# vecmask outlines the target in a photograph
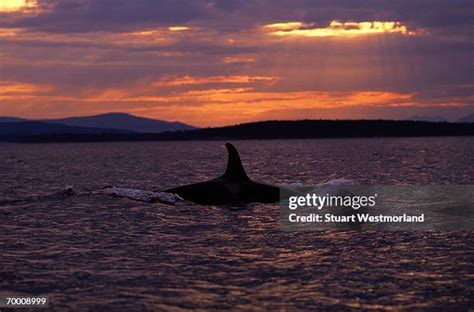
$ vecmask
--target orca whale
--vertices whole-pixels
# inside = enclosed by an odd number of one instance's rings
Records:
[[[184,199],[198,204],[207,205],[223,205],[239,203],[249,203],[253,202],[266,203],[271,203],[279,201],[280,191],[279,187],[252,181],[247,175],[244,168],[237,150],[232,144],[226,142],[226,146],[228,153],[228,161],[225,173],[220,177],[207,181],[178,187],[166,190],[164,192],[176,194]]]

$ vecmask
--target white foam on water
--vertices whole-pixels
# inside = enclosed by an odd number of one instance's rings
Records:
[[[169,204],[173,204],[179,201],[185,200],[178,195],[170,193],[162,192],[158,192],[139,190],[135,189],[112,187],[108,187],[95,192],[101,194],[117,197],[127,198],[139,201],[148,202],[154,202],[158,201]]]
[[[319,184],[320,186],[323,185],[335,186],[342,185],[356,185],[360,184],[356,181],[351,179],[341,178],[335,178],[337,179],[332,179],[323,183]]]

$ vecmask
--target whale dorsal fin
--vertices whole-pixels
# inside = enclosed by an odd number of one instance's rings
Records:
[[[246,173],[237,150],[232,144],[226,142],[226,146],[228,153],[228,161],[226,171],[222,177],[231,180],[245,181],[249,179]]]

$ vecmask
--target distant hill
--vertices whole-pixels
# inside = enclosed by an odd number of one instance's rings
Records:
[[[457,122],[462,123],[473,123],[474,121],[474,113],[472,113],[464,117],[457,120]]]
[[[462,123],[448,123],[413,121],[374,120],[300,120],[298,121],[267,121],[250,123],[231,126],[162,133],[133,133],[125,134],[103,133],[82,134],[47,136],[39,136],[32,138],[22,138],[21,142],[89,142],[112,141],[152,141],[175,140],[236,140],[259,139],[288,139],[333,138],[385,137],[425,137],[448,136],[474,136],[474,124]]]
[[[100,115],[80,117],[74,117],[59,119],[42,120],[51,123],[55,123],[64,125],[91,128],[103,128],[121,130],[145,133],[157,133],[169,131],[189,130],[196,129],[195,127],[179,122],[170,122],[134,116],[126,113],[109,113]]]
[[[419,121],[438,122],[447,122],[449,121],[445,118],[440,116],[425,116],[415,115],[410,117],[406,120]]]
[[[14,117],[0,116],[0,123],[15,122],[28,121],[28,120],[20,118]]]
[[[127,132],[118,130],[113,129],[93,128],[88,128],[69,126],[59,124],[34,121],[16,121],[14,122],[11,121],[7,122],[0,122],[0,137],[26,137],[40,135],[53,135],[66,134],[70,135],[79,134],[87,134],[116,133],[114,134],[122,133],[122,134]]]

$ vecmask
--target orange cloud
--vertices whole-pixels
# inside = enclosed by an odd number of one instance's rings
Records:
[[[21,30],[22,29],[16,28],[0,28],[0,37],[12,37],[18,35],[18,34]]]
[[[51,85],[35,84],[18,82],[6,81],[0,81],[0,98],[4,99],[8,97],[12,97],[26,95],[34,95],[49,92],[54,89]]]
[[[261,82],[274,83],[279,79],[275,77],[265,76],[258,76],[236,75],[231,76],[223,76],[201,77],[186,76],[180,77],[174,77],[164,78],[157,81],[153,83],[153,86],[161,88],[164,87],[176,87],[190,85],[215,84],[248,84],[256,82]]]
[[[251,63],[256,61],[255,57],[251,56],[242,55],[242,56],[225,57],[223,60],[224,63]]]
[[[263,26],[263,30],[273,35],[280,36],[309,37],[352,37],[368,35],[387,34],[414,35],[415,31],[409,31],[407,27],[398,21],[377,21],[355,22],[341,22],[334,20],[326,27],[320,28],[314,28],[314,24],[306,24],[299,22],[293,22],[270,24]]]
[[[173,26],[166,28],[146,29],[133,32],[129,33],[137,36],[154,36],[152,35],[167,36],[166,32],[180,32],[184,31],[191,30],[191,28],[186,26]],[[126,34],[128,33],[123,33]]]
[[[134,111],[138,113],[156,117],[183,120],[189,123],[200,126],[213,126],[239,123],[267,119],[275,117],[274,111],[284,112],[279,115],[282,119],[294,118],[292,112],[319,110],[337,110],[342,111],[349,108],[353,109],[359,106],[386,107],[395,106],[407,106],[416,105],[413,100],[414,94],[404,94],[383,91],[343,92],[306,91],[296,92],[256,92],[250,88],[225,88],[223,89],[193,90],[173,95],[167,98],[167,104],[163,106],[153,106],[135,107]],[[151,97],[147,100],[154,101]]]
[[[325,108],[352,105],[406,105],[410,103],[414,94],[404,94],[392,92],[376,91],[342,92],[314,91],[274,92],[259,92],[255,91],[251,88],[226,88],[222,89],[193,90],[185,92],[174,96],[179,96],[183,99],[193,99],[202,103],[230,104],[234,107],[241,105],[247,105],[246,110],[260,111],[283,106],[290,108],[305,108],[312,107]],[[225,109],[221,105],[220,109]]]
[[[266,115],[277,110],[287,112],[290,119],[292,111],[298,111],[316,109],[342,109],[350,107],[365,106],[383,107],[398,106],[414,106],[418,104],[413,100],[414,94],[379,91],[339,92],[315,91],[281,92],[259,92],[250,87],[239,87],[237,88],[217,88],[185,91],[166,95],[135,95],[121,89],[108,89],[101,93],[87,98],[77,99],[83,102],[96,103],[95,106],[100,105],[117,107],[118,103],[130,108],[126,111],[173,120],[180,120],[200,126],[221,125],[266,119]]]
[[[181,91],[167,94],[156,94],[156,88],[149,84],[139,85],[126,88],[110,88],[84,91],[76,95],[65,95],[55,94],[49,86],[12,82],[0,82],[0,110],[11,115],[24,116],[32,115],[39,116],[65,116],[75,114],[101,113],[111,111],[121,111],[168,120],[178,120],[199,126],[214,126],[277,118],[285,119],[300,118],[360,118],[374,110],[402,107],[408,109],[436,107],[461,107],[467,104],[460,102],[438,103],[434,105],[421,102],[417,99],[417,94],[383,91],[358,91],[354,92],[310,91],[277,92],[259,91],[252,86],[245,84],[240,87],[228,87]],[[201,81],[220,81],[221,78],[209,77]],[[231,78],[235,81],[248,81],[249,78]],[[187,79],[187,82],[195,83],[200,80]]]
[[[143,36],[149,36],[154,34],[157,32],[154,30],[144,30],[142,31],[133,32],[130,34],[134,35]]]

